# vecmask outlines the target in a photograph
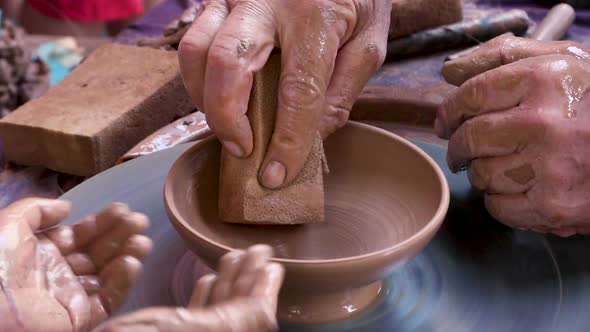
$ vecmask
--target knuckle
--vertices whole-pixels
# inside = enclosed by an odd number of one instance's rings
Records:
[[[330,95],[326,96],[326,102],[328,106],[326,114],[332,116],[337,115],[342,112],[349,113],[353,106],[355,102],[354,96],[349,93],[343,93],[345,92],[335,95]]]
[[[338,129],[344,126],[348,120],[350,113],[350,109],[345,106],[339,105],[330,105],[323,119],[321,128],[322,136],[326,137],[330,134],[334,132]]]
[[[306,144],[304,135],[302,135],[296,130],[292,126],[284,125],[279,127],[273,136],[272,143],[276,149],[286,153],[299,156],[305,154],[306,150]]]
[[[250,47],[248,41],[244,41],[232,36],[225,34],[216,37],[209,50],[207,58],[207,64],[228,68],[234,68],[240,65],[238,59],[242,57],[242,49],[245,53]]]
[[[369,42],[365,49],[365,55],[369,63],[374,64],[374,70],[376,70],[382,66],[386,58],[386,44],[379,42]]]
[[[347,0],[335,0],[336,5],[338,14],[346,24],[350,30],[355,29],[364,29],[369,23],[373,17],[374,7],[373,1],[366,1],[362,3],[356,3],[355,1]]]
[[[355,9],[355,5],[354,1],[350,0],[332,0],[331,2],[333,6],[336,6],[342,10],[351,11]],[[315,0],[316,3],[320,5],[326,1],[320,0]],[[363,7],[369,7],[370,3],[366,3],[368,4],[363,4],[362,8]]]
[[[348,120],[350,114],[350,110],[351,108],[347,102],[346,104],[342,105],[332,105],[328,114],[331,117],[335,119],[335,122],[339,128],[341,126]]]
[[[190,61],[196,56],[200,56],[206,54],[210,42],[210,38],[204,32],[197,30],[186,34],[181,40],[178,47],[178,56],[181,61],[183,60]]]
[[[330,26],[330,30],[341,38],[352,35],[355,30],[360,30],[359,18],[366,16],[361,13],[353,0],[332,0],[328,1],[322,0],[312,0],[310,1],[304,1],[301,3],[306,4],[302,7],[309,15],[309,12],[317,12],[321,16],[322,24]]]
[[[498,44],[499,44],[497,48],[499,54],[500,64],[506,64],[511,63],[515,61],[515,55],[513,51],[514,49],[513,44],[511,39],[505,38],[498,42]]]
[[[490,40],[489,45],[492,45],[496,47],[500,47],[514,41],[517,37],[513,36],[512,34],[506,33],[501,35]]]
[[[307,154],[308,150],[311,146],[311,140],[315,137],[315,133],[309,128],[301,128],[302,122],[298,122],[288,119],[280,123],[277,123],[277,127],[272,137],[270,149],[274,150],[278,154],[290,159],[297,159]]]
[[[344,126],[348,120],[349,118],[350,113],[348,111],[344,110],[340,110],[335,118],[335,126],[336,128],[340,128]]]
[[[503,34],[485,43],[482,47],[489,50],[497,50],[500,56],[500,60],[501,60],[503,64],[508,62],[504,62],[511,59],[510,50],[512,50],[516,41],[519,38],[509,34]]]
[[[313,77],[301,77],[287,73],[280,83],[280,90],[281,102],[287,109],[291,109],[297,112],[301,109],[315,108],[320,106],[324,98],[322,91],[317,82],[321,80]]]

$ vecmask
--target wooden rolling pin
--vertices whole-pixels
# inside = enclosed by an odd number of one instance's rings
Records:
[[[472,45],[477,41],[486,41],[500,35],[507,33],[512,33],[516,35],[523,35],[528,29],[530,20],[527,14],[524,10],[514,9],[509,11],[495,12],[491,13],[479,18],[464,21],[421,32],[415,33],[406,37],[389,41],[387,48],[387,59],[391,60],[420,54],[429,53],[454,49],[464,46]]]
[[[546,41],[558,40],[563,38],[573,23],[574,23],[576,14],[574,8],[570,5],[566,3],[560,3],[552,8],[547,14],[541,23],[534,28],[531,34],[527,37],[535,40]],[[475,46],[449,56],[444,60],[451,61],[460,58],[478,49],[480,46]]]

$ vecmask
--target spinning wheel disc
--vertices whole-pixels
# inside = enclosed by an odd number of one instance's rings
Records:
[[[590,255],[590,239],[583,237],[559,238],[510,229],[493,220],[486,212],[480,195],[472,190],[465,174],[451,174],[446,165],[444,148],[424,143],[415,142],[437,161],[447,176],[451,190],[451,204],[447,219],[435,238],[423,252],[392,275],[386,282],[387,291],[370,309],[347,320],[325,325],[304,326],[282,325],[280,331],[474,331],[481,332],[516,331],[587,331],[590,327],[590,316],[585,312],[590,305],[590,259],[585,259],[584,255]],[[154,253],[146,260],[144,273],[132,290],[126,304],[117,315],[148,306],[177,305],[186,303],[195,279],[209,270],[195,256],[187,253],[186,247],[169,222],[162,201],[162,191],[165,178],[172,163],[192,144],[185,144],[122,164],[92,178],[67,193],[61,198],[73,201],[73,211],[66,223],[72,223],[114,201],[126,202],[132,208],[148,215],[153,223],[147,233],[154,241]]]

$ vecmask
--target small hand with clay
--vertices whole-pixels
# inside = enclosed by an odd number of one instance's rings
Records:
[[[54,332],[87,331],[105,320],[123,303],[130,288],[142,270],[142,260],[151,250],[152,242],[141,234],[149,225],[147,218],[142,214],[131,212],[124,204],[114,204],[99,214],[90,216],[73,226],[59,226],[60,222],[66,218],[70,210],[71,204],[65,201],[41,199],[23,199],[0,211],[0,318],[0,331]]]
[[[256,245],[245,251],[232,251],[221,258],[218,275],[207,275],[203,277],[196,283],[188,308],[181,308],[155,307],[144,309],[112,320],[97,328],[95,332],[130,331],[186,332],[193,331],[227,332],[274,331],[278,329],[276,315],[278,295],[282,284],[284,272],[282,265],[268,262],[273,252],[270,247],[263,245]]]
[[[472,185],[485,193],[485,203],[490,214],[503,223],[514,227],[564,236],[590,233],[590,119],[590,66],[588,49],[572,42],[542,42],[503,35],[485,44],[471,55],[446,63],[443,72],[448,81],[463,85],[443,103],[438,112],[434,128],[440,137],[449,138],[448,163],[454,173],[467,168]]]
[[[367,82],[384,61],[391,10],[391,0],[312,0],[308,1],[270,0],[207,0],[204,10],[184,36],[179,46],[180,67],[185,86],[197,108],[206,113],[207,122],[227,151],[236,157],[246,157],[253,151],[253,133],[246,114],[253,81],[253,74],[264,66],[273,48],[280,47],[282,66],[277,115],[274,131],[261,168],[260,182],[264,187],[275,189],[290,183],[300,172],[311,150],[313,141],[319,132],[324,138],[346,123],[350,110]]]

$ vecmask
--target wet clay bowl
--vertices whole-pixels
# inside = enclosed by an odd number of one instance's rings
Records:
[[[175,162],[168,175],[164,192],[165,207],[173,224],[192,250],[214,269],[219,258],[231,249],[244,248],[257,243],[265,243],[274,247],[277,262],[282,263],[286,269],[286,276],[280,297],[278,314],[281,321],[301,323],[319,323],[347,318],[372,304],[386,290],[381,281],[404,263],[419,253],[433,237],[444,219],[449,203],[449,188],[442,171],[430,157],[414,145],[399,137],[381,129],[353,122],[349,123],[326,140],[325,146],[330,172],[325,178],[326,221],[322,223],[294,226],[247,226],[223,223],[217,216],[218,180],[220,145],[215,137],[206,138],[187,151]]]

